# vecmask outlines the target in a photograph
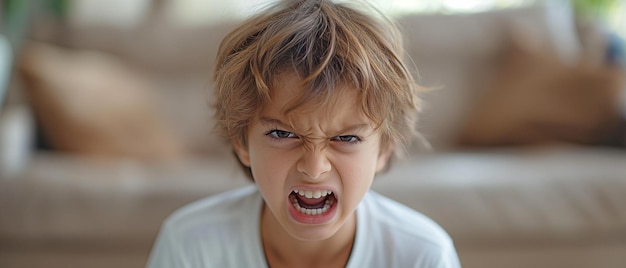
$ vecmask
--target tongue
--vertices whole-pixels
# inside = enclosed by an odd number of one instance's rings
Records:
[[[327,196],[322,197],[318,198],[307,198],[303,196],[297,195],[296,196],[296,197],[300,206],[311,209],[322,208],[324,207],[325,201],[327,198]]]

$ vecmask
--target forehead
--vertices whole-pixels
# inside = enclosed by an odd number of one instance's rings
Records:
[[[318,95],[308,96],[312,89],[306,87],[299,76],[295,74],[286,73],[278,76],[274,79],[270,92],[270,100],[261,112],[260,116],[278,119],[293,126],[299,126],[312,127],[312,125],[343,125],[360,123],[372,125],[372,123],[362,111],[358,90],[353,87],[339,84],[333,88],[328,89]]]

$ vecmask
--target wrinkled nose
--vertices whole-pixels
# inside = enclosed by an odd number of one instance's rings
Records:
[[[312,180],[319,180],[323,175],[331,170],[331,164],[323,150],[309,149],[311,150],[305,150],[302,155],[297,164],[297,168],[300,173],[304,174],[307,179]]]

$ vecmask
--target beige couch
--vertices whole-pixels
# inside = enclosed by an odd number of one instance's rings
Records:
[[[499,58],[509,44],[511,29],[526,29],[524,33],[551,47],[562,61],[571,62],[583,55],[586,48],[578,45],[578,33],[566,6],[540,6],[516,10],[466,15],[424,15],[401,18],[400,22],[406,35],[407,49],[419,70],[421,82],[429,86],[443,85],[443,89],[424,94],[427,103],[422,118],[421,131],[435,149],[429,152],[425,146],[410,147],[408,158],[395,163],[391,170],[375,181],[375,189],[428,215],[441,224],[455,240],[463,267],[624,267],[626,260],[626,155],[623,149],[589,146],[507,147],[467,150],[456,147],[453,142],[465,115],[485,87],[498,75]],[[68,40],[78,47],[104,49],[115,53],[143,68],[160,86],[156,91],[165,104],[162,112],[167,114],[185,142],[183,147],[196,149],[182,157],[182,161],[158,162],[129,158],[101,159],[54,151],[35,151],[25,169],[16,175],[5,175],[0,182],[0,267],[142,267],[163,219],[175,209],[196,199],[247,184],[223,142],[209,138],[210,110],[204,103],[212,54],[204,58],[196,56],[213,50],[229,27],[183,31],[159,25],[161,32],[145,31],[139,33],[117,32],[105,29],[72,28]]]

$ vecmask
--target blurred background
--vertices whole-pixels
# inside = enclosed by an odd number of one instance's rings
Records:
[[[626,267],[626,12],[626,1],[614,0],[378,0],[369,2],[396,20],[404,36],[407,59],[420,84],[431,89],[423,92],[424,105],[419,124],[421,136],[393,168],[375,181],[374,189],[422,212],[439,222],[455,239],[463,267]],[[222,38],[244,19],[266,5],[268,1],[166,0],[1,0],[0,12],[0,267],[143,267],[162,221],[176,208],[206,196],[247,184],[227,144],[212,132],[212,73],[216,52]]]

